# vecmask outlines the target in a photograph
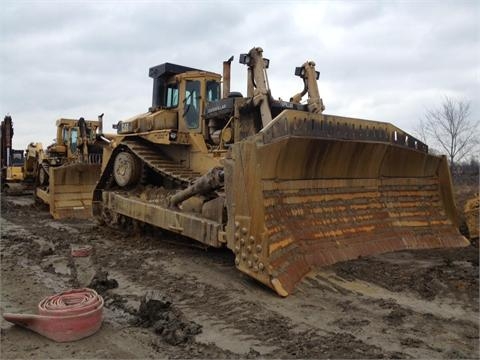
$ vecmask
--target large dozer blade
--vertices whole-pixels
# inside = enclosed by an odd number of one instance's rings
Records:
[[[44,190],[37,189],[37,195],[49,204],[51,214],[55,219],[70,218],[76,218],[83,219],[92,217],[92,199],[93,193],[96,183],[100,176],[101,164],[69,164],[58,167],[50,167],[49,172],[49,189],[47,194]]]
[[[467,246],[468,242],[458,231],[450,174],[445,157],[429,155],[424,144],[408,138],[407,134],[390,124],[324,115],[307,114],[291,110],[283,112],[256,136],[237,143],[233,146],[231,158],[225,163],[227,202],[230,214],[234,214],[234,219],[227,228],[230,248],[236,253],[236,264],[239,269],[276,290],[281,295],[287,296],[305,275],[316,268],[359,257],[406,249],[417,249]]]

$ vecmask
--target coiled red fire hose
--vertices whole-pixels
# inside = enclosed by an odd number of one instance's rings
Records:
[[[102,297],[93,290],[88,288],[71,290],[47,297],[40,302],[38,306],[39,315],[29,314],[21,314],[3,313],[4,319],[10,322],[29,329],[57,342],[66,342],[78,340],[91,335],[98,331],[101,326],[104,301]]]
[[[86,257],[91,255],[93,249],[92,246],[88,245],[84,246],[83,246],[72,248],[71,251],[71,255],[74,257]]]

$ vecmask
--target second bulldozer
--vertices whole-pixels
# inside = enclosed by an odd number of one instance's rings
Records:
[[[51,214],[55,219],[68,218],[88,218],[92,216],[92,196],[93,190],[100,175],[102,155],[102,149],[97,140],[98,130],[101,126],[101,116],[98,121],[79,119],[80,120],[62,118],[56,121],[57,135],[54,143],[47,147],[45,153],[40,145],[31,149],[36,155],[36,169],[34,170],[36,179],[35,197],[48,205]]]
[[[262,56],[262,48],[253,48],[249,53],[240,55],[240,62],[247,66],[248,81],[247,96],[230,92],[230,60],[224,62],[223,97],[220,92],[222,77],[218,74],[168,63],[151,68],[150,75],[154,80],[152,105],[148,112],[117,124],[118,137],[104,153],[102,173],[93,197],[94,214],[108,224],[116,226],[137,227],[148,224],[177,233],[214,247],[227,247],[235,253],[235,265],[243,272],[272,288],[281,296],[287,296],[305,275],[319,267],[359,257],[405,249],[467,246],[469,242],[459,234],[451,180],[446,157],[430,155],[425,144],[389,123],[323,114],[324,106],[317,87],[318,74],[312,61],[306,62],[294,71],[303,81],[303,90],[288,101],[274,100],[269,89],[266,71],[270,62]],[[300,101],[307,94],[306,103]]]
[[[463,209],[466,225],[468,230],[469,236],[471,240],[477,239],[477,242],[480,236],[479,219],[480,196],[478,192],[474,196],[467,200],[464,206],[464,211]]]

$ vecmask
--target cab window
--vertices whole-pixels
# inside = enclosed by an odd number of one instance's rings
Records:
[[[15,151],[12,155],[13,159],[12,160],[13,165],[23,165],[23,159],[24,161],[23,152],[20,151],[20,152]]]
[[[194,129],[199,127],[200,95],[200,81],[192,80],[187,80],[186,85],[185,97],[184,104],[184,116],[186,123],[189,128]]]
[[[178,105],[178,94],[179,96],[178,84],[174,83],[176,84],[170,84],[167,86],[166,99],[166,103],[165,101],[166,107],[170,108],[179,106]]]
[[[207,84],[207,101],[215,101],[220,99],[220,83],[219,83],[216,81],[208,81]]]
[[[66,145],[68,141],[68,129],[64,127],[62,129],[62,134],[63,144]]]
[[[72,153],[73,153],[77,150],[77,146],[78,130],[77,128],[73,128],[72,130],[71,128],[71,135],[70,148]]]

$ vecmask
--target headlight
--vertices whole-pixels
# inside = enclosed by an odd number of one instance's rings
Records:
[[[176,141],[177,139],[177,133],[175,131],[171,131],[169,134],[169,140],[172,141]]]
[[[240,54],[239,61],[239,63],[247,65],[250,65],[251,57],[247,54]]]

